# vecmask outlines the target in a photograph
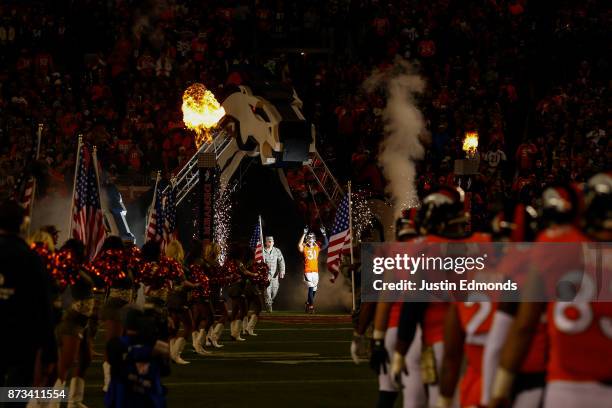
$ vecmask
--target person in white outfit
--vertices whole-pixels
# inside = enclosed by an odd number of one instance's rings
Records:
[[[264,295],[265,297],[266,308],[268,312],[272,311],[273,302],[279,290],[279,279],[283,279],[285,274],[285,263],[281,250],[274,246],[274,238],[271,236],[267,236],[265,240],[265,246],[263,252],[263,258],[269,269],[269,278],[270,284],[265,291]]]

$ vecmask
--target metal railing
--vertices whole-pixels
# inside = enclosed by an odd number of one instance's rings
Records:
[[[317,151],[311,153],[309,163],[307,166],[324,193],[333,205],[337,207],[344,194],[344,191],[331,172]]]
[[[200,147],[190,159],[173,178],[171,185],[166,186],[163,193],[173,186],[176,190],[176,194],[177,206],[199,182],[198,158],[201,153],[210,152],[215,152],[217,159],[227,146],[231,140],[231,136],[223,129],[217,129],[213,131],[211,142],[202,144]]]

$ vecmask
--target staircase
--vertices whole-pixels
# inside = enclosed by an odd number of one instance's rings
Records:
[[[218,161],[221,156],[228,147],[233,138],[222,129],[214,129],[211,142],[202,144],[198,150],[176,175],[172,178],[172,184],[176,190],[176,205],[179,205],[181,202],[199,182],[199,173],[197,164],[200,153],[210,152],[214,152]],[[165,194],[172,185],[168,185],[163,191]]]
[[[336,207],[337,207],[344,195],[344,191],[339,184],[317,151],[310,153],[309,161],[306,165],[316,181],[331,203]]]
[[[212,141],[203,144],[177,174],[173,178],[171,184],[164,189],[164,193],[174,185],[176,195],[177,205],[186,197],[199,182],[198,158],[201,153],[214,152],[218,166],[221,170],[220,179],[221,188],[225,188],[246,153],[239,149],[231,134],[222,129],[213,130]],[[345,193],[317,151],[311,152],[306,166],[330,202],[337,207]]]

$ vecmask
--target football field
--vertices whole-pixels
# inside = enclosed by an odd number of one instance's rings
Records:
[[[224,330],[222,342],[225,348],[213,350],[210,356],[198,356],[188,344],[182,356],[192,363],[185,366],[172,365],[172,374],[163,380],[168,389],[168,406],[173,407],[286,407],[294,408],[333,407],[375,407],[377,385],[375,375],[366,364],[355,365],[350,358],[349,352],[352,330],[349,317],[345,315],[310,315],[275,312],[272,316],[264,313],[256,329],[257,337],[249,337],[243,342],[229,341],[229,329]],[[102,407],[103,394],[101,390],[102,378],[101,362],[98,356],[87,374],[87,385],[84,402],[90,407]],[[102,351],[102,344],[97,344],[96,351]]]

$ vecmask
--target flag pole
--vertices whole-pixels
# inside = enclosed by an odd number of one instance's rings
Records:
[[[80,157],[80,153],[82,145],[82,134],[79,134],[77,152],[75,165],[75,169],[73,185],[73,190],[71,204],[71,210],[69,216],[69,238],[73,237],[72,232],[73,234],[72,227],[73,222],[74,200],[78,173],[78,169]]]
[[[148,226],[149,228],[151,214],[156,202],[157,187],[161,177],[161,171],[157,171],[156,180],[155,182],[154,193],[151,206],[149,208],[147,214],[145,227],[144,236],[143,242],[147,243],[148,230]]]
[[[42,135],[43,127],[44,126],[43,123],[39,123],[38,125],[37,136],[37,142],[36,155],[36,159],[40,158],[39,157],[40,152]]]
[[[260,236],[260,240],[262,248],[262,252],[263,251],[264,245],[263,237],[263,233],[262,224],[261,215],[259,215],[259,224]]]
[[[106,204],[102,199],[102,191],[100,187],[100,180],[98,163],[97,158],[97,146],[93,147],[92,157],[94,169],[96,175],[96,179],[100,204],[101,209],[104,217],[107,212],[107,208]],[[103,222],[103,225],[107,233],[111,232],[107,230],[106,223]]]
[[[353,266],[354,262],[353,246],[352,215],[352,205],[351,180],[348,183],[348,202],[349,224],[350,250],[351,275],[351,280],[352,302],[352,309],[353,313],[356,309],[355,290],[355,271]]]
[[[33,208],[35,200],[37,182],[35,177],[31,176],[33,180],[32,185],[32,190],[29,208],[28,215],[30,221],[27,226],[27,236],[29,237],[31,230],[32,219],[33,213]],[[40,153],[41,141],[42,136],[43,124],[39,122],[37,132],[37,143],[36,148],[35,161],[38,161]]]

